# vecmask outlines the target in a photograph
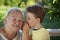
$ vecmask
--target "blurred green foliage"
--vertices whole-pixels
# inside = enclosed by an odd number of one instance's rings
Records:
[[[45,13],[46,15],[44,20],[43,23],[42,23],[45,28],[58,29],[60,28],[60,0],[36,0],[37,3],[41,5],[45,8]]]
[[[50,0],[48,1],[46,0],[45,4],[47,4],[45,5],[49,7],[45,9],[48,9],[48,13],[50,14],[50,19],[51,19],[55,18],[53,17],[60,18],[60,0]]]

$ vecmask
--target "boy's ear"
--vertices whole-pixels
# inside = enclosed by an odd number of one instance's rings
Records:
[[[41,23],[40,22],[40,18],[37,18],[37,22]]]

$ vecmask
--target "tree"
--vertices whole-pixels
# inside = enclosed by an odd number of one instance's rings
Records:
[[[44,11],[50,15],[50,19],[51,21],[54,17],[59,18],[60,18],[60,0],[35,0],[38,4],[43,5],[46,11]]]

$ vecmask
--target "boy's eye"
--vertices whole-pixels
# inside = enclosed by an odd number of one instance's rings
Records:
[[[28,21],[31,19],[29,18],[25,19]]]
[[[29,20],[31,19],[29,18],[28,18]]]

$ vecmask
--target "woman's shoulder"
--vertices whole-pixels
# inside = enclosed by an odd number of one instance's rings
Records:
[[[3,29],[1,26],[0,31],[0,38],[3,30]]]
[[[0,34],[2,29],[3,28],[0,28]]]

